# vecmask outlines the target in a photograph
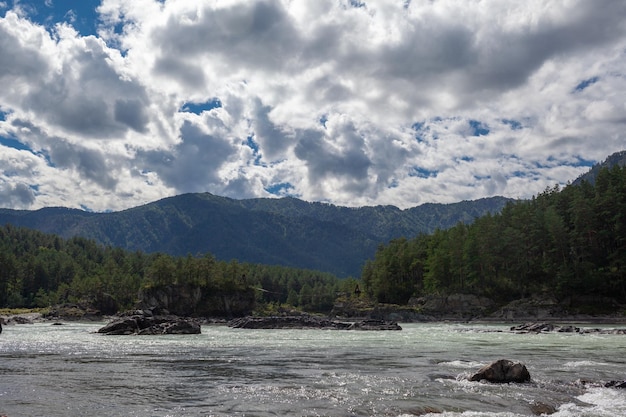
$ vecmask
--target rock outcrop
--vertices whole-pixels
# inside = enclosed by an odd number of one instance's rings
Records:
[[[401,330],[402,328],[395,322],[380,320],[364,320],[353,322],[338,321],[309,315],[293,315],[291,316],[246,317],[232,320],[228,323],[229,327],[235,328],[254,329],[318,329],[341,330]]]
[[[510,331],[522,334],[531,333],[550,333],[554,332],[561,333],[574,333],[587,334],[591,333],[596,334],[607,334],[626,335],[626,328],[609,329],[591,328],[583,328],[570,325],[558,325],[546,322],[531,322],[511,327]]]
[[[416,298],[409,299],[409,305],[417,308],[425,314],[432,316],[437,319],[456,319],[465,320],[477,317],[482,317],[494,308],[495,303],[491,299],[470,294],[451,294],[447,295],[439,296],[432,295]]]
[[[199,323],[191,319],[174,316],[165,316],[153,315],[150,310],[135,310],[124,314],[98,330],[98,333],[109,335],[155,335],[178,334],[201,334],[201,327]]]
[[[480,381],[485,380],[494,383],[518,383],[529,382],[531,378],[526,366],[521,363],[504,359],[500,359],[485,366],[469,377],[469,381]]]
[[[167,311],[172,314],[180,316],[209,317],[222,317],[229,318],[249,315],[255,307],[255,297],[254,290],[250,288],[230,291],[214,291],[208,288],[190,285],[169,285],[142,289],[139,294],[139,302],[136,307],[140,309],[149,309],[156,308]]]

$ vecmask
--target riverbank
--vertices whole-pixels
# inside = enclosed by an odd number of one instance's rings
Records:
[[[337,303],[327,315],[307,313],[288,308],[280,308],[267,314],[257,314],[261,316],[289,316],[306,315],[347,322],[357,322],[365,320],[376,320],[388,322],[405,323],[441,322],[485,324],[496,323],[516,324],[533,322],[566,325],[626,325],[626,308],[613,300],[592,300],[579,298],[559,301],[549,297],[535,297],[513,301],[505,305],[498,306],[488,298],[465,294],[450,294],[450,295],[422,297],[410,300],[407,305],[394,305],[373,303],[359,297],[344,299]],[[0,318],[3,324],[25,324],[43,321],[108,321],[119,316],[122,312],[112,316],[106,315],[88,305],[70,303],[37,310],[19,309],[0,309]],[[193,316],[193,318],[205,324],[227,324],[231,319],[246,316],[216,317]],[[170,311],[160,308],[148,310],[164,315],[169,315]]]
[[[520,317],[520,319],[505,319],[489,317],[478,317],[467,319],[458,316],[424,317],[420,320],[402,320],[392,321],[396,323],[456,323],[481,325],[498,324],[504,324],[513,326],[528,326],[532,324],[548,324],[560,327],[571,326],[606,326],[611,325],[626,326],[626,318],[621,316],[587,316],[573,315],[569,316],[544,318],[530,317]],[[0,311],[0,324],[5,326],[18,325],[25,325],[39,323],[84,322],[109,322],[120,316],[100,316],[99,320],[90,319],[86,320],[77,319],[73,316],[69,318],[56,316],[52,317],[40,312],[29,312],[9,313]],[[222,318],[195,318],[204,325],[228,325],[232,321]],[[359,323],[371,319],[352,317],[350,318],[343,318],[339,321]],[[398,317],[396,314],[391,317]]]

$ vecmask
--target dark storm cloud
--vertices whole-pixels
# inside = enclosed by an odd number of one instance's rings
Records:
[[[210,185],[222,184],[218,171],[222,164],[236,151],[226,139],[219,136],[206,133],[199,126],[187,121],[181,128],[181,142],[170,151],[138,151],[138,164],[147,170],[158,173],[160,178],[169,186],[176,188],[180,192],[197,192],[206,191]]]
[[[343,140],[343,147],[334,146],[320,131],[308,130],[297,132],[297,144],[294,150],[296,156],[306,164],[308,171],[308,176],[310,184],[316,184],[334,177],[338,179],[344,184],[342,188],[347,191],[355,192],[362,191],[367,187],[368,180],[367,175],[371,162],[365,152],[363,140],[351,126],[343,126],[340,133]]]
[[[180,84],[192,89],[197,89],[202,88],[206,80],[203,70],[199,65],[183,61],[177,56],[172,57],[169,56],[158,58],[155,62],[153,69],[156,75],[171,77],[179,82]]]
[[[373,73],[379,80],[386,79],[393,84],[394,80],[408,80],[415,83],[416,92],[433,89],[454,90],[456,94],[462,93],[467,94],[464,100],[472,100],[471,94],[484,90],[505,91],[521,85],[544,64],[550,59],[615,41],[626,33],[623,18],[626,14],[626,2],[617,0],[599,3],[586,1],[577,3],[577,7],[562,12],[566,15],[555,17],[539,16],[534,23],[529,22],[522,26],[507,27],[491,21],[455,21],[444,15],[431,16],[426,20],[411,21],[400,42],[383,46],[374,53],[353,61],[352,67],[377,68]]]
[[[267,161],[272,161],[276,158],[284,156],[284,150],[293,143],[293,139],[270,120],[269,114],[272,109],[268,106],[264,106],[258,99],[255,104],[253,127],[255,134],[255,140],[260,143],[263,156]]]
[[[436,22],[427,23],[421,22],[410,29],[400,43],[384,47],[376,54],[367,56],[373,65],[378,59],[382,70],[376,74],[385,78],[389,77],[419,81],[429,80],[433,77],[441,77],[443,74],[465,68],[473,64],[476,60],[475,51],[473,51],[474,36],[469,28],[459,27],[453,22],[440,22],[435,28]]]
[[[146,131],[146,126],[149,120],[144,109],[143,104],[140,100],[134,99],[123,100],[116,100],[114,108],[114,116],[116,121],[124,124],[136,131],[142,133]]]
[[[203,6],[198,14],[171,17],[165,26],[153,34],[155,44],[170,58],[209,54],[216,54],[234,65],[241,64],[270,69],[283,66],[299,52],[299,33],[293,25],[281,3],[274,1],[251,1],[215,10],[212,5]],[[158,66],[163,67],[162,63]]]
[[[115,188],[117,181],[112,174],[112,167],[107,164],[104,154],[98,150],[85,148],[75,145],[71,145],[61,140],[50,141],[49,159],[52,165],[60,168],[76,170],[81,176],[97,184],[105,189],[111,190]]]

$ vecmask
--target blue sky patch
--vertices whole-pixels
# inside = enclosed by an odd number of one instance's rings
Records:
[[[221,108],[222,106],[221,100],[218,98],[213,98],[206,102],[201,103],[185,102],[181,108],[181,111],[185,112],[192,113],[199,115],[205,111],[209,111],[216,108]]]
[[[410,127],[414,130],[417,131],[423,130],[425,125],[425,122],[416,122]]]
[[[579,156],[577,156],[577,158],[578,162],[576,163],[571,164],[572,166],[579,167],[583,166],[584,167],[592,167],[597,162],[595,161],[586,159]],[[565,165],[568,165],[566,162]]]
[[[259,146],[258,145],[254,140],[253,136],[248,136],[246,140],[245,145],[246,145],[251,148],[254,152],[254,154],[257,154],[259,150]]]
[[[261,155],[259,151],[259,146],[257,142],[255,141],[253,136],[248,136],[245,141],[243,145],[247,146],[253,150],[253,155],[255,156],[254,161],[254,165],[258,166],[261,165]]]
[[[489,128],[486,125],[479,121],[474,120],[470,120],[469,123],[470,129],[471,127],[472,136],[484,136],[489,134],[490,132]]]
[[[597,76],[595,76],[588,79],[582,81],[575,87],[574,92],[579,92],[585,90],[585,89],[599,81],[600,78]]]
[[[421,167],[414,167],[410,170],[409,175],[410,177],[429,178],[433,178],[437,176],[438,172],[437,170],[431,170]]]
[[[96,35],[98,22],[98,14],[95,9],[100,5],[101,0],[48,0],[37,2],[19,3],[22,7],[26,6],[25,10],[31,20],[48,28],[52,28],[58,23],[68,23],[83,36]]]
[[[361,1],[355,0],[350,0],[349,2],[352,7],[359,8],[364,8],[366,7],[366,3]]]
[[[326,128],[326,124],[328,120],[328,118],[326,114],[325,114],[321,116],[319,120],[320,124],[325,128]]]
[[[286,182],[282,183],[276,183],[264,188],[267,192],[271,193],[270,194],[283,196],[284,195],[291,195],[288,191],[293,188],[292,184],[288,183],[289,182]]]
[[[0,145],[13,148],[19,150],[25,150],[34,153],[34,152],[29,146],[18,140],[14,138],[0,136]]]
[[[425,128],[425,122],[416,122],[410,127],[416,132],[415,139],[419,142],[424,142],[425,140],[424,136],[420,132],[424,132],[428,129]]]
[[[522,123],[516,120],[510,119],[502,119],[502,123],[509,126],[511,130],[520,130],[523,128]]]

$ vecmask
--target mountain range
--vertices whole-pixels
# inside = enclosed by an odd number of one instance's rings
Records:
[[[96,213],[57,207],[43,208],[35,211],[0,209],[0,223],[30,228],[68,238],[75,236],[91,238],[102,244],[147,252],[164,252],[173,255],[202,255],[209,252],[218,259],[313,269],[332,273],[340,277],[358,276],[365,261],[373,256],[379,244],[385,244],[391,239],[432,232],[436,228],[447,228],[459,222],[470,222],[477,217],[500,210],[508,200],[500,197],[449,204],[427,204],[404,210],[391,206],[351,208],[322,203],[310,203],[294,198],[237,200],[205,193],[194,193],[171,197],[123,211],[108,213]]]
[[[351,208],[316,202],[308,202],[289,197],[277,199],[264,198],[237,200],[205,193],[194,193],[171,197],[123,211],[107,213],[96,213],[67,208],[51,207],[32,211],[24,210],[0,209],[0,223],[30,228],[68,238],[79,236],[93,239],[102,244],[150,253],[161,252],[181,256],[189,254],[198,256],[210,253],[218,259],[286,266],[330,272],[340,277],[358,277],[366,260],[373,257],[378,246],[398,237],[411,238],[421,233],[432,233],[436,228],[446,229],[460,222],[468,223],[483,215],[500,211],[511,199],[495,197],[449,204],[426,204],[403,210],[393,206],[383,206]],[[626,151],[610,156],[604,164],[625,163]],[[592,180],[599,169],[596,165],[587,174],[575,181]]]

